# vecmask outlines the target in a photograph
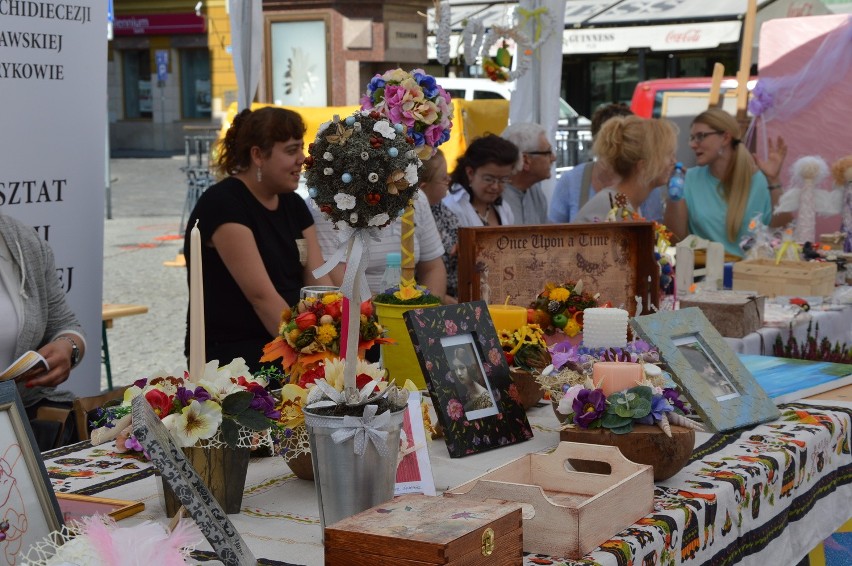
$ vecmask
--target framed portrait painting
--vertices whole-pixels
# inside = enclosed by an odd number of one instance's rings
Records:
[[[697,306],[673,311],[664,311],[631,319],[630,325],[641,338],[658,348],[662,360],[669,368],[673,378],[708,427],[721,432],[754,425],[776,419],[780,414],[775,404],[761,387],[718,331]]]
[[[63,525],[61,513],[42,459],[30,427],[29,421],[13,380],[0,383],[0,532],[4,536],[0,540],[0,561],[5,560],[10,564],[16,564],[16,557],[28,551],[33,544],[42,540],[52,532],[60,530]]]
[[[427,383],[438,419],[443,428],[450,457],[459,457],[530,439],[533,435],[511,375],[485,301],[467,303],[407,311],[404,316],[419,362]]]

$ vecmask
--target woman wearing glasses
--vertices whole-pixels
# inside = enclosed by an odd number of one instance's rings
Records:
[[[771,222],[772,209],[770,188],[781,188],[778,184],[769,185],[762,170],[777,177],[786,149],[781,139],[776,148],[772,148],[766,163],[757,163],[741,141],[739,125],[733,116],[720,109],[710,109],[697,116],[692,123],[689,140],[691,148],[695,154],[697,166],[689,169],[686,174],[683,199],[674,200],[669,196],[664,218],[666,225],[679,240],[690,234],[724,244],[726,253],[739,257],[743,255],[739,244],[747,232],[751,219],[759,215],[766,226]]]
[[[443,204],[458,217],[460,227],[471,227],[509,225],[515,223],[511,208],[503,202],[502,197],[505,184],[513,173],[519,160],[519,149],[512,143],[496,135],[489,134],[473,141],[468,147],[464,155],[458,159],[456,167],[451,176],[452,183],[449,194],[443,199]]]
[[[658,119],[645,119],[632,115],[611,118],[604,124],[594,141],[593,151],[597,157],[617,178],[614,184],[597,192],[577,213],[572,222],[597,222],[613,220],[632,220],[643,216],[643,211],[639,208],[648,198],[655,187],[665,184],[670,176],[675,163],[676,139],[676,129],[670,121]]]

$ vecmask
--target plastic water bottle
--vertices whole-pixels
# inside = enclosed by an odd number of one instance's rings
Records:
[[[386,255],[386,266],[382,278],[380,292],[385,292],[388,288],[397,287],[400,285],[401,271],[401,253],[397,252],[391,252]]]
[[[668,184],[668,197],[670,201],[680,201],[684,196],[684,186],[685,174],[682,162],[676,162],[675,169],[670,178]]]

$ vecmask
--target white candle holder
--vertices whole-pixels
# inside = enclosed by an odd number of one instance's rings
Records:
[[[583,311],[583,345],[589,349],[614,347],[623,348],[627,346],[627,339],[628,312],[622,309],[612,308],[588,308]]]

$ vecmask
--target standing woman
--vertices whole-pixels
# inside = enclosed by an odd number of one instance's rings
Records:
[[[632,115],[611,118],[604,124],[595,139],[593,150],[600,162],[615,175],[615,183],[597,192],[578,212],[571,222],[598,222],[610,220],[633,220],[634,214],[640,217],[644,214],[640,207],[648,198],[654,188],[666,183],[675,165],[676,131],[673,123],[662,119],[644,119]]]
[[[452,174],[450,192],[442,201],[457,216],[461,227],[471,227],[509,225],[514,224],[514,218],[510,207],[503,203],[502,198],[503,189],[518,166],[520,154],[518,148],[512,143],[494,134],[488,134],[473,141],[468,147],[464,155],[458,159],[456,167]]]
[[[746,234],[751,219],[758,214],[767,226],[771,219],[771,201],[767,180],[740,139],[739,126],[733,116],[720,109],[710,109],[697,116],[692,123],[689,139],[691,149],[695,152],[697,166],[687,170],[684,186],[684,198],[678,201],[668,200],[664,218],[666,225],[678,240],[692,234],[724,245],[726,253],[739,257],[743,255],[739,243]]]
[[[268,107],[254,111],[244,110],[237,115],[219,146],[218,172],[228,176],[204,192],[190,216],[185,237],[184,251],[188,266],[191,262],[190,233],[197,220],[202,242],[206,359],[227,363],[238,357],[244,358],[251,372],[259,370],[264,345],[277,335],[283,309],[298,302],[300,288],[306,284],[332,284],[327,276],[317,280],[310,274],[322,261],[312,217],[303,199],[296,192],[305,158],[303,143],[305,126],[298,113],[280,108]],[[306,262],[300,261],[300,247],[306,250]]]

